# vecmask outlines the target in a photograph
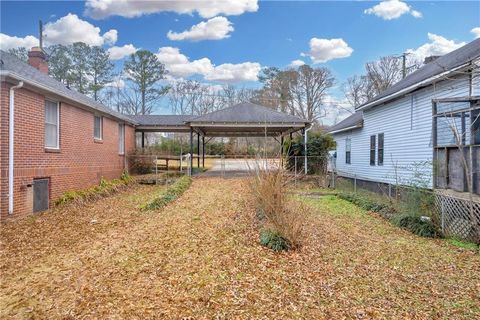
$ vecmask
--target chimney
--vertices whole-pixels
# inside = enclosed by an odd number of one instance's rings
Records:
[[[28,63],[33,67],[45,74],[48,74],[48,64],[46,59],[46,55],[40,47],[33,47],[28,53]]]
[[[432,55],[432,56],[425,57],[424,62],[424,64],[427,64],[432,62],[440,57],[441,56],[436,55]]]

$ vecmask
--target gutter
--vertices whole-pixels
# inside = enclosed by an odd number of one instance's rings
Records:
[[[8,213],[13,214],[14,203],[13,199],[14,195],[13,196],[14,182],[14,108],[14,91],[23,87],[24,83],[23,81],[20,81],[19,84],[10,88],[9,97],[9,155],[8,178]]]
[[[138,122],[127,116],[123,115],[120,117],[112,113],[107,112],[104,110],[100,110],[93,106],[73,99],[70,97],[50,87],[44,85],[36,81],[28,79],[10,71],[0,70],[0,77],[9,77],[13,79],[17,80],[49,92],[50,92],[76,104],[92,109],[97,112],[104,114],[129,123],[129,124],[134,126],[139,124]]]
[[[353,126],[352,126],[336,130],[330,131],[328,131],[328,133],[333,134],[342,132],[351,130],[355,129],[359,129],[363,127],[363,124],[358,124]]]
[[[307,168],[308,162],[307,149],[308,131],[312,129],[313,127],[314,126],[309,126],[311,127],[305,128],[304,135],[304,152],[305,156],[304,163],[304,169],[305,175],[307,175],[308,167]]]
[[[435,76],[433,76],[415,84],[403,89],[384,97],[366,104],[362,106],[355,110],[356,111],[362,110],[373,107],[379,104],[386,102],[416,89],[436,80],[443,77],[448,74],[465,67],[466,66],[470,65],[470,61],[457,67],[441,73]]]

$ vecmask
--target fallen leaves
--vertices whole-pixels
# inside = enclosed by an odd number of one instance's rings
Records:
[[[314,214],[308,226],[308,238],[304,247],[298,251],[277,254],[260,246],[253,218],[256,212],[248,194],[246,180],[237,179],[197,178],[182,196],[159,211],[145,214],[138,207],[158,195],[159,186],[137,186],[113,196],[83,206],[55,209],[37,217],[2,225],[2,247],[0,269],[2,275],[0,309],[0,318],[187,318],[196,319],[229,318],[387,319],[428,319],[435,318],[472,319],[480,316],[480,257],[469,251],[455,249],[444,241],[419,238],[334,197],[326,197],[319,200],[306,200]]]

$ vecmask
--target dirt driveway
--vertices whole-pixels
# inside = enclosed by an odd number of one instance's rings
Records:
[[[379,218],[371,216],[349,203],[330,197],[319,200],[308,200],[313,213],[307,245],[299,251],[278,254],[258,245],[258,231],[253,222],[254,208],[249,201],[247,182],[241,179],[196,178],[191,187],[180,199],[158,212],[141,212],[137,207],[159,192],[155,187],[139,186],[115,196],[83,206],[57,209],[42,215],[2,226],[0,305],[0,318],[63,319],[67,318],[152,319],[179,319],[185,317],[192,319],[438,319],[475,319],[480,315],[480,256],[474,252],[457,249],[441,240],[423,239],[400,230]]]

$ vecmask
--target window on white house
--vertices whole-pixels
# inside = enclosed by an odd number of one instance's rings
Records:
[[[125,151],[125,128],[124,124],[119,124],[118,127],[118,132],[119,154],[123,155]]]
[[[45,103],[45,148],[59,149],[59,103],[46,100]]]
[[[378,134],[378,157],[377,161],[379,166],[382,165],[383,165],[384,159],[384,135],[385,134],[382,133]]]
[[[94,138],[100,140],[103,138],[103,118],[104,117],[95,115],[94,118]]]
[[[376,146],[376,137],[377,136],[373,135],[371,136],[370,137],[370,165],[375,165]]]
[[[351,164],[351,140],[350,138],[346,138],[345,143],[345,163],[347,164]]]

